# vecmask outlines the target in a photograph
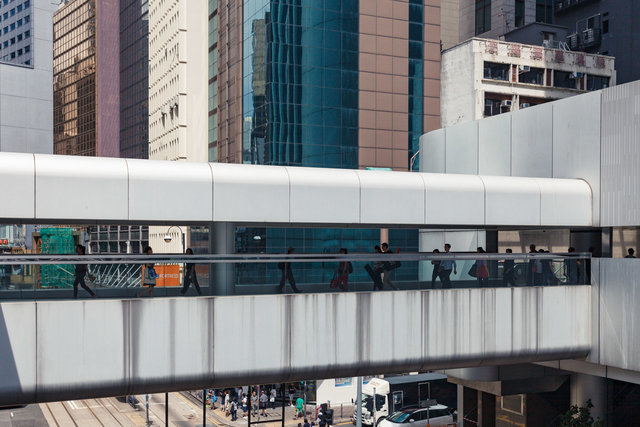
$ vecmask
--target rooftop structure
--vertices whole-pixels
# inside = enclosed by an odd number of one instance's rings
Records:
[[[441,103],[443,127],[509,112],[543,103],[613,86],[616,82],[615,59],[610,57],[516,43],[502,42],[494,40],[474,38],[443,52],[442,67],[443,72]]]

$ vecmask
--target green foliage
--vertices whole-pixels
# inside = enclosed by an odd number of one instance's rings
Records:
[[[604,423],[598,418],[595,420],[591,414],[591,409],[593,405],[590,399],[586,402],[586,407],[579,407],[575,405],[571,406],[567,412],[560,417],[560,427],[603,427]]]

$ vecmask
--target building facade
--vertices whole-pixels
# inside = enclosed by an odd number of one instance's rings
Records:
[[[410,159],[417,150],[418,138],[425,129],[436,129],[439,125],[440,30],[440,1],[419,1],[379,0],[375,1],[337,0],[287,2],[274,0],[246,1],[224,0],[211,3],[210,17],[219,30],[210,45],[210,90],[217,95],[210,96],[210,152],[214,161],[244,163],[348,168],[381,167],[408,170]]]
[[[56,7],[48,0],[39,0],[4,2],[0,2],[0,57],[8,56],[7,61],[0,59],[0,151],[52,153],[53,147],[53,130],[52,111],[53,107],[52,84],[52,17]],[[22,24],[18,26],[17,21],[21,19]],[[22,54],[18,54],[18,49],[22,49]]]
[[[515,43],[500,42],[495,40],[474,38],[444,52],[442,56],[442,126],[445,127],[524,108],[590,91],[602,89],[616,84],[615,58],[606,56],[589,54]]]
[[[566,27],[568,32],[567,41],[571,49],[594,53],[599,53],[616,57],[616,65],[618,73],[618,83],[625,83],[640,79],[640,57],[631,53],[640,51],[640,4],[633,0],[601,0],[595,1],[573,0],[556,0],[554,11],[554,23]]]
[[[106,0],[75,0],[67,3],[54,14],[54,152],[58,154],[119,157],[119,75],[120,71],[118,42],[119,38],[119,10],[118,3]]]
[[[149,159],[208,161],[207,151],[207,75],[207,45],[208,3],[204,0],[150,0],[149,6]]]
[[[120,97],[120,135],[119,142],[120,157],[148,159],[148,99],[149,95],[148,80],[148,37],[149,33],[148,0],[120,0]]]
[[[0,61],[26,65],[31,65],[33,57],[32,50],[33,46],[32,29],[32,17],[33,15],[32,0],[4,1],[0,2]]]

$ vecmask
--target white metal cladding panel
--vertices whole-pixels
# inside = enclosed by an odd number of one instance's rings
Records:
[[[510,171],[511,153],[511,114],[501,114],[496,116],[486,118],[478,121],[479,128],[478,165],[478,173],[481,175],[490,175],[507,176],[511,175]]]
[[[478,121],[473,121],[446,128],[445,127],[446,137],[446,154],[445,158],[446,168],[446,173],[470,174],[478,174]]]
[[[326,372],[334,372],[343,369],[352,372],[354,368],[354,361],[360,360],[357,342],[363,339],[362,333],[366,331],[366,326],[358,323],[358,319],[363,318],[363,313],[369,311],[359,302],[362,294],[350,293],[332,294],[312,294],[296,297],[297,302],[291,305],[291,336],[295,338],[291,342],[291,368],[293,372],[305,369],[311,369],[318,378],[325,375],[332,376]],[[353,307],[361,307],[360,310]]]
[[[592,210],[593,216],[593,226],[599,226],[600,196],[600,150],[601,102],[602,92],[598,91],[564,99],[553,103],[553,178],[577,178],[584,179],[593,190]]]
[[[407,172],[367,171],[361,170],[357,171],[360,180],[361,192],[361,205],[360,220],[361,224],[423,224],[425,217],[425,184],[420,174]]]
[[[138,386],[153,384],[162,380],[177,384],[190,380],[204,384],[212,380],[213,365],[211,361],[213,342],[212,300],[200,298],[164,298],[156,301],[142,299],[130,301],[131,306],[130,325],[130,373],[132,383]]]
[[[167,161],[127,160],[129,175],[129,219],[133,221],[138,220],[162,220],[171,221],[180,220],[203,221],[212,221],[213,217],[212,206],[213,190],[212,175],[210,164],[178,161]]]
[[[35,304],[3,303],[0,307],[0,354],[0,402],[27,403],[35,399],[36,385],[37,347],[36,330],[36,319]]]
[[[275,376],[285,379],[289,377],[291,342],[291,296],[271,295],[269,296],[223,297],[214,299],[214,322],[210,326],[213,330],[215,344],[213,354],[215,381],[225,383],[228,377],[232,383],[227,385],[238,385],[235,381],[238,377],[253,378],[260,384],[261,375],[271,378]],[[231,325],[237,326],[238,334],[230,334]],[[308,322],[312,322],[316,313],[309,313]],[[332,333],[330,330],[323,333]]]
[[[525,109],[512,113],[512,146],[511,175],[525,177],[552,177],[552,125],[553,109],[552,104],[548,103]]]
[[[484,185],[480,177],[472,175],[442,174],[422,174],[426,187],[426,217],[425,224],[435,225],[440,224],[446,225],[450,224],[461,225],[484,225],[485,219],[484,215],[485,205]]]
[[[128,329],[128,301],[102,300],[100,301],[83,301],[72,304],[65,302],[37,302],[37,394],[43,399],[56,400],[58,392],[70,388],[90,392],[94,386],[112,385],[114,391],[127,384],[128,344],[122,333]]]
[[[600,364],[628,370],[640,371],[640,313],[638,309],[640,302],[640,259],[609,259],[601,258],[600,263]]]
[[[420,137],[420,154],[418,155],[420,167],[419,172],[436,173],[445,173],[445,129],[438,129],[425,134]]]
[[[36,218],[43,219],[113,220],[128,220],[128,177],[126,161],[122,159],[85,157],[77,156],[41,155],[35,154],[36,184]]]
[[[34,158],[32,154],[10,153],[0,153],[0,194],[2,194],[2,203],[0,203],[0,218],[34,218],[35,212],[34,200],[35,196],[34,171]]]
[[[486,225],[540,225],[540,189],[538,183],[534,180],[526,178],[519,178],[515,177],[507,178],[501,177],[483,176],[482,179],[485,185]]]
[[[334,223],[357,224],[360,219],[360,187],[357,173],[353,170],[314,168],[305,168],[287,167],[290,180],[290,221],[298,223]]]
[[[211,167],[213,171],[213,196],[214,200],[213,221],[254,222],[289,222],[289,178],[286,168],[273,166],[243,165],[212,163]]]
[[[422,342],[424,336],[421,295],[421,291],[410,291],[408,292],[395,292],[390,295],[380,292],[359,295],[358,323],[368,329],[368,339],[361,342],[360,353],[357,360],[362,364],[361,368],[368,365],[372,368],[379,367],[388,370],[389,361],[396,360],[406,366],[405,371],[415,371],[419,370],[423,361],[423,349]]]
[[[551,179],[537,178],[536,180],[540,188],[541,197],[540,200],[540,208],[541,224],[548,226],[592,226],[592,198],[591,189],[585,181],[576,179]]]
[[[512,309],[513,315],[511,323],[512,335],[512,357],[522,357],[528,355],[536,354],[538,346],[538,329],[539,319],[538,304],[539,288],[511,288],[512,294]]]
[[[580,343],[589,343],[591,339],[591,290],[589,286],[574,287],[556,286],[540,287],[539,316],[540,322],[538,328],[539,337],[538,342],[539,351],[550,353],[556,351],[560,353],[573,352],[580,349]],[[570,340],[566,340],[567,335],[574,338]],[[566,304],[570,297],[572,304]]]
[[[633,82],[607,89],[603,92],[602,107],[602,127],[601,206],[601,226],[605,227],[616,226],[640,226],[640,166],[640,82]]]

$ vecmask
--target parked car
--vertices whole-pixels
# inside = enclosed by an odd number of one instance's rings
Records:
[[[410,427],[443,426],[449,425],[454,423],[454,418],[447,406],[440,404],[436,404],[423,408],[406,408],[399,411],[395,412],[385,419],[380,421],[378,424],[379,427]]]

